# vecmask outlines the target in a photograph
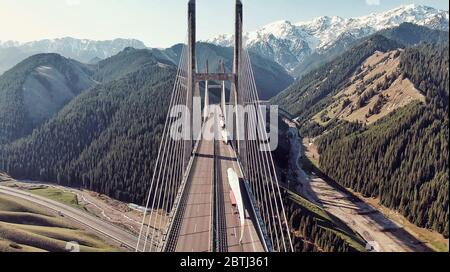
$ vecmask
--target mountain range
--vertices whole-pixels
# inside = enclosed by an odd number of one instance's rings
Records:
[[[181,53],[181,45],[177,45],[167,49],[137,49],[128,47],[111,57],[93,64],[85,64],[55,53],[36,54],[24,60],[0,76],[0,144],[13,141],[29,134],[52,117],[74,98],[83,92],[98,84],[110,82],[139,71],[151,64],[158,63],[164,66],[177,67]],[[257,85],[261,99],[269,99],[285,89],[293,82],[293,78],[278,64],[256,54],[252,53],[251,57]],[[219,61],[224,60],[226,70],[232,70],[233,49],[204,43],[198,43],[198,53],[199,70],[203,70],[208,58],[212,72],[218,66]]]
[[[295,23],[284,20],[271,23],[253,32],[245,33],[245,42],[248,48],[255,53],[278,63],[294,77],[300,77],[312,69],[308,67],[317,67],[316,59],[324,59],[329,60],[343,52],[360,39],[381,30],[398,26],[406,22],[428,27],[433,29],[447,31],[449,30],[449,12],[421,5],[405,5],[385,12],[375,13],[365,16],[353,18],[344,18],[337,16],[326,16],[315,18],[309,21]],[[147,48],[143,42],[133,39],[118,39],[106,41],[98,41],[66,37],[59,39],[51,39],[22,43],[14,41],[0,41],[0,74],[9,69],[29,56],[40,53],[57,53],[84,63],[94,63],[112,56],[118,53],[127,47],[132,47],[138,49]],[[234,36],[225,34],[206,40],[206,42],[226,47],[233,47]]]
[[[138,49],[146,48],[145,44],[139,40],[131,39],[118,39],[102,41],[97,41],[85,39],[77,39],[69,37],[57,39],[48,39],[23,43],[12,41],[0,42],[0,74],[9,69],[21,61],[32,55],[44,53],[56,53],[68,58],[70,58],[85,63],[90,63],[113,56],[117,54],[124,49],[128,47],[132,47]]]
[[[259,31],[246,34],[257,86],[262,98],[279,105],[298,120],[301,137],[311,138],[318,149],[318,170],[338,184],[366,196],[379,199],[381,204],[403,215],[412,223],[442,233],[447,239],[449,234],[448,215],[448,122],[448,61],[448,12],[426,7],[409,5],[386,12],[357,18],[322,17],[309,22],[293,24],[285,21],[272,24]],[[142,42],[131,40],[114,40],[107,43],[67,38],[22,44],[13,42],[0,43],[0,65],[10,62],[11,67],[0,76],[0,169],[17,178],[41,180],[85,188],[129,202],[143,203],[153,172],[170,95],[182,46],[178,44],[166,49],[134,48],[145,47]],[[222,59],[228,71],[232,69],[233,49],[229,46],[231,37],[198,43],[198,70],[203,72],[207,59],[213,72]],[[304,226],[312,226],[305,220]]]
[[[362,39],[343,53],[301,77],[287,89],[272,99],[272,103],[278,105],[295,116],[299,124],[302,137],[311,139],[311,145],[317,145],[320,171],[334,181],[367,197],[379,198],[383,205],[399,212],[416,225],[435,230],[449,237],[448,220],[448,122],[449,85],[448,76],[448,32],[403,22],[399,27],[386,29]]]
[[[388,11],[355,18],[344,18],[336,16],[326,16],[316,18],[310,21],[294,23],[284,20],[269,24],[256,31],[245,33],[246,44],[249,49],[277,62],[294,75],[298,76],[302,71],[296,71],[297,67],[305,61],[314,53],[319,54],[341,47],[340,52],[344,51],[348,45],[361,38],[366,37],[378,31],[398,26],[403,23],[407,22],[435,29],[449,31],[449,12],[425,6],[415,5],[405,5]],[[221,35],[208,40],[208,42],[224,46],[232,46],[234,35]]]
[[[310,71],[312,67],[318,67],[317,59],[329,60],[343,52],[360,39],[381,30],[398,26],[406,22],[412,23],[438,30],[449,31],[449,12],[421,5],[405,5],[385,12],[375,13],[365,16],[353,18],[344,18],[337,16],[326,16],[315,18],[309,21],[295,23],[284,20],[271,23],[253,32],[245,33],[245,43],[250,50],[261,56],[278,63],[294,77],[299,77]],[[0,41],[0,74],[9,69],[29,56],[40,53],[57,53],[84,63],[94,63],[112,56],[118,53],[127,47],[139,49],[147,48],[143,42],[133,39],[118,39],[106,41],[98,41],[66,37],[59,39],[51,39],[22,43],[14,41]],[[205,42],[226,47],[233,47],[234,36],[225,34],[205,40]]]

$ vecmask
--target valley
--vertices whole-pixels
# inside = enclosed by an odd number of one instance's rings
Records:
[[[303,145],[290,151],[293,158],[304,150],[305,157],[299,160],[303,169],[293,175],[293,180],[299,183],[295,188],[299,194],[340,219],[366,240],[381,240],[382,244],[374,243],[384,251],[448,251],[448,155],[448,142],[445,138],[448,132],[448,76],[445,72],[448,68],[448,42],[440,42],[439,33],[407,25],[380,32],[356,45],[341,56],[296,81],[292,86],[273,99],[272,103],[279,104],[296,118],[291,133],[297,135],[296,126],[303,140]],[[425,41],[434,40],[435,44],[404,46],[411,41]],[[289,187],[293,190],[292,179]]]
[[[92,40],[71,38],[46,39],[29,42],[0,42],[0,251],[69,251],[77,242],[82,252],[117,251],[132,251],[146,227],[157,250],[194,250],[192,237],[201,237],[197,246],[205,251],[221,251],[236,240],[236,224],[230,236],[224,236],[227,217],[220,216],[225,210],[231,219],[239,215],[239,201],[234,192],[222,194],[216,179],[229,173],[215,174],[217,163],[235,161],[242,174],[240,190],[247,193],[246,205],[259,239],[266,250],[305,252],[449,252],[449,137],[448,11],[417,5],[409,5],[354,18],[323,16],[305,22],[278,21],[244,34],[237,16],[235,35],[222,35],[198,42],[192,39],[195,35],[194,1],[189,1],[190,24],[188,44],[179,43],[165,48],[149,48],[137,39]],[[187,107],[195,96],[200,96],[202,106],[236,104],[256,107],[259,103],[279,106],[277,149],[269,151],[258,149],[265,139],[230,140],[229,132],[242,129],[225,123],[226,119],[220,113],[223,146],[236,153],[225,158],[211,141],[209,151],[195,151],[196,141],[191,139],[184,141],[169,138],[169,126],[176,124],[178,116],[170,116],[169,111],[179,104]],[[197,224],[181,223],[180,218],[186,208],[188,220],[199,195],[192,188],[213,184],[207,206],[208,217],[203,218],[201,236]],[[242,121],[246,132],[264,117],[235,113],[233,121]],[[211,177],[198,174],[189,179],[193,158],[200,157],[198,167],[206,167]],[[267,131],[258,127],[255,135],[264,138]],[[241,12],[242,2],[236,1],[237,15]]]
[[[310,156],[314,154],[313,145],[309,145],[309,141],[303,141],[299,138],[297,129],[294,126],[291,130],[291,148],[299,151],[293,154],[301,154],[296,158],[290,159],[298,165],[292,167],[297,167],[295,174],[297,181],[295,187],[298,193],[306,198],[329,213],[338,218],[363,238],[368,244],[369,250],[379,252],[426,252],[431,250],[428,247],[404,230],[404,225],[400,225],[386,217],[377,209],[361,200],[344,189],[325,181],[323,175],[318,168],[314,167],[309,160],[319,158]]]
[[[303,139],[301,147],[303,156],[299,158],[300,166],[302,166],[309,171],[301,170],[303,178],[299,179],[303,185],[300,185],[299,189],[302,195],[306,194],[311,196],[312,201],[319,201],[322,205],[329,206],[340,202],[353,201],[353,207],[358,207],[358,210],[365,210],[368,212],[355,212],[347,202],[347,206],[337,207],[343,210],[348,209],[349,215],[345,221],[355,225],[355,218],[359,216],[368,216],[371,218],[378,218],[377,223],[369,223],[368,226],[373,227],[384,225],[379,231],[390,239],[397,240],[386,245],[396,247],[398,249],[418,251],[429,251],[448,252],[449,248],[449,240],[444,237],[439,233],[415,226],[399,213],[382,205],[378,199],[365,197],[349,188],[343,188],[327,177],[322,172],[320,175],[326,178],[327,182],[316,174],[321,172],[318,163],[320,155],[317,152],[317,147],[312,139]],[[334,212],[330,210],[330,213],[339,215],[339,212]],[[389,236],[389,232],[394,232],[395,234]],[[331,197],[335,201],[327,199]],[[326,200],[321,202],[320,198]],[[366,231],[366,235],[370,234]],[[371,235],[368,237],[375,237]]]

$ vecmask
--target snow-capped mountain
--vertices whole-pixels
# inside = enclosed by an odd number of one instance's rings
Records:
[[[435,29],[449,31],[449,12],[435,9],[431,7],[416,5],[406,5],[384,12],[371,14],[367,16],[352,18],[344,18],[336,16],[329,17],[327,16],[316,18],[310,21],[304,22],[292,23],[288,21],[280,21],[269,24],[254,32],[246,33],[245,38],[247,47],[260,54],[274,60],[290,71],[294,69],[308,56],[315,52],[320,52],[328,49],[337,47],[337,44],[348,44],[355,40],[372,34],[380,30],[398,26],[403,23],[407,22],[429,27]],[[224,46],[232,46],[233,42],[233,35],[222,35],[207,41]]]
[[[85,39],[78,39],[67,37],[66,38],[54,39],[48,39],[37,41],[22,43],[14,41],[8,41],[4,42],[0,41],[0,75],[4,72],[28,57],[36,54],[45,53],[56,53],[68,58],[74,59],[84,63],[92,63],[93,60],[99,60],[108,58],[117,54],[129,46],[138,49],[142,49],[146,48],[145,44],[139,40],[129,39],[119,39],[103,41],[97,41]]]
[[[146,48],[145,44],[139,40],[129,39],[119,39],[103,41],[98,41],[83,39],[78,39],[67,37],[66,38],[54,39],[49,39],[24,43],[20,43],[12,41],[2,42],[0,40],[0,48],[6,48],[15,47],[26,53],[30,53],[34,54],[39,53],[57,53],[69,58],[75,59],[82,62],[88,62],[93,59],[96,58],[104,59],[113,56],[121,51],[125,48],[130,47],[141,49]]]
[[[1,41],[0,39],[0,49],[3,48],[5,48],[16,47],[20,45],[20,43],[16,41]]]

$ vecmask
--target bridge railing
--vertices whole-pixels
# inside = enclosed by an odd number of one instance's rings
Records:
[[[183,199],[185,197],[186,185],[191,174],[191,170],[201,141],[201,135],[200,135],[195,145],[188,165],[187,166],[185,173],[183,177],[183,180],[174,203],[174,205],[170,213],[168,221],[168,226],[165,231],[163,235],[162,243],[161,247],[161,251],[171,251],[168,243],[172,237],[170,237],[174,228],[174,224],[177,219],[178,215],[182,212],[179,209]]]

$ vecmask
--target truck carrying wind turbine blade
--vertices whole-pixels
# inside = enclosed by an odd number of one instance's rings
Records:
[[[241,234],[240,241],[238,242],[242,243],[244,232],[245,219],[244,208],[240,184],[240,180],[238,176],[235,171],[231,168],[230,167],[227,171],[229,183],[235,198],[239,213],[240,222],[241,228]]]

